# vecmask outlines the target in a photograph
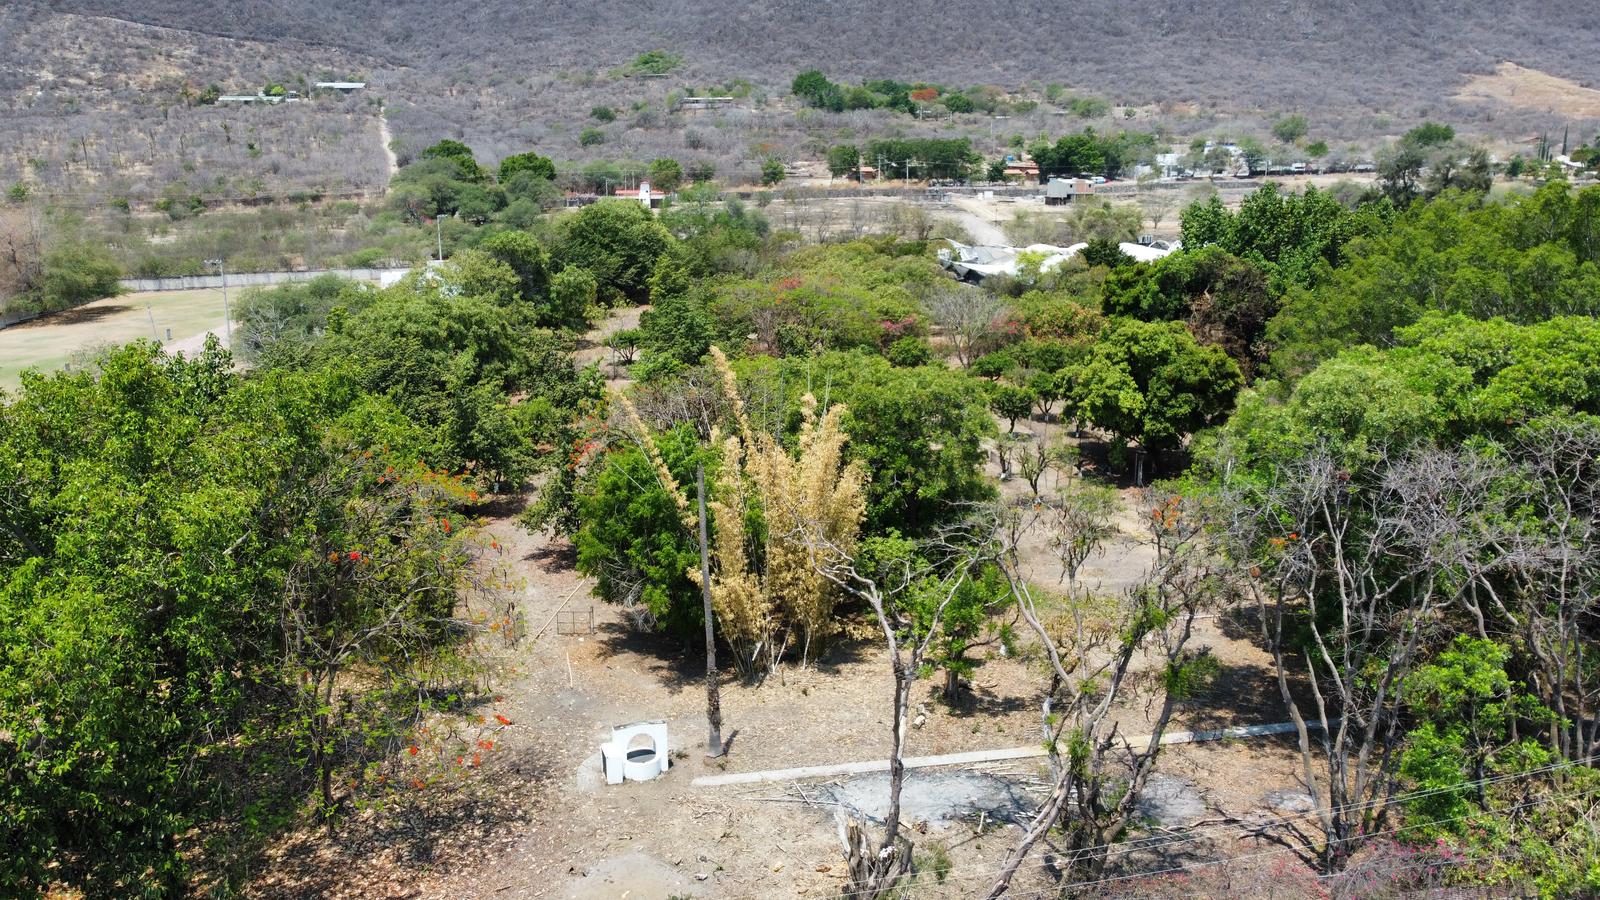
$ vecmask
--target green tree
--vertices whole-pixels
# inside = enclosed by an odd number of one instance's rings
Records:
[[[528,326],[516,309],[471,295],[457,295],[414,274],[342,323],[318,344],[311,360],[317,367],[340,372],[362,391],[387,398],[427,435],[426,459],[451,471],[472,470],[485,484],[512,483],[563,461],[553,448],[563,447],[566,430],[599,397],[599,381],[592,369],[579,373],[572,364],[573,337]],[[515,285],[515,277],[503,263],[496,262]]]
[[[1506,645],[1460,634],[1429,663],[1418,667],[1406,678],[1405,691],[1411,711],[1420,724],[1407,734],[1399,770],[1421,796],[1407,803],[1407,825],[1418,829],[1424,837],[1465,833],[1472,825],[1473,802],[1487,799],[1483,782],[1527,759],[1548,764],[1549,758],[1535,737],[1516,738],[1516,723],[1533,722],[1548,726],[1554,716],[1510,678],[1505,668],[1512,655]]]
[[[843,111],[845,107],[844,93],[840,86],[833,83],[819,70],[809,70],[796,76],[791,85],[791,91],[794,95],[803,99],[809,105],[837,112]]]
[[[70,243],[58,247],[46,254],[38,288],[45,309],[63,309],[106,297],[114,296],[122,291],[118,281],[122,274],[121,269],[105,250],[88,244]]]
[[[681,66],[683,60],[681,56],[663,49],[653,49],[640,54],[624,69],[624,74],[632,76],[641,75],[666,75]]]
[[[362,309],[376,295],[358,283],[335,275],[323,275],[309,281],[245,290],[237,308],[234,347],[243,359],[262,368],[291,368],[305,363],[312,348],[328,328],[332,311],[340,307],[344,314]]]
[[[487,178],[487,174],[478,164],[470,147],[455,140],[445,139],[423,150],[421,156],[426,159],[432,158],[450,160],[458,166],[464,180],[476,184],[484,182]]]
[[[1291,114],[1277,119],[1271,126],[1272,134],[1281,142],[1291,144],[1297,142],[1306,135],[1309,129],[1308,122],[1305,116],[1301,114]]]
[[[507,266],[515,276],[517,299],[537,310],[535,317],[540,326],[564,325],[568,320],[562,318],[549,308],[548,299],[550,284],[550,261],[548,252],[532,235],[521,231],[503,231],[490,236],[480,243],[478,249]]]
[[[1399,145],[1387,148],[1379,154],[1377,165],[1378,184],[1385,197],[1397,206],[1403,207],[1408,205],[1420,195],[1420,176],[1426,163],[1426,157],[1420,145],[1402,141]]]
[[[98,358],[98,374],[28,375],[16,400],[0,408],[0,656],[0,753],[7,775],[0,785],[1,892],[37,896],[60,885],[86,896],[176,896],[188,893],[191,862],[210,867],[203,880],[224,886],[254,846],[316,797],[327,815],[399,749],[412,723],[435,708],[415,684],[447,684],[446,665],[470,679],[474,670],[458,653],[458,591],[472,562],[470,528],[441,525],[466,490],[453,479],[423,470],[402,450],[417,443],[411,425],[384,401],[352,392],[322,373],[265,372],[243,379],[213,339],[196,359],[166,357],[151,343],[130,345]],[[180,835],[209,834],[204,854],[180,854]]]
[[[843,144],[830,147],[827,154],[827,165],[831,175],[835,177],[843,177],[856,172],[861,159],[859,147],[854,144]]]
[[[1134,265],[1135,260],[1122,251],[1118,242],[1110,238],[1097,236],[1090,239],[1081,253],[1083,259],[1089,266],[1102,266],[1113,269]]]
[[[940,98],[943,105],[952,113],[959,114],[970,113],[976,111],[976,104],[970,97],[960,93],[949,93]]]
[[[669,158],[660,158],[651,162],[647,172],[649,181],[652,187],[669,193],[677,190],[684,178],[684,172],[681,165],[677,160]]]
[[[742,383],[782,399],[774,426],[787,433],[798,427],[801,395],[810,387],[819,396],[846,405],[847,458],[861,461],[871,478],[867,487],[868,509],[864,532],[878,534],[892,528],[908,535],[923,535],[940,524],[962,516],[964,505],[992,497],[992,489],[980,470],[985,457],[983,441],[996,433],[982,382],[939,365],[897,369],[880,356],[859,350],[780,360],[762,357],[738,363]]]
[[[640,378],[653,378],[697,364],[709,350],[714,335],[713,322],[704,297],[696,288],[689,267],[681,256],[667,253],[661,257],[651,280],[651,306],[640,318],[641,346],[647,353],[641,369]]]
[[[1179,447],[1186,437],[1220,420],[1232,407],[1233,400],[1243,382],[1238,366],[1219,348],[1199,346],[1182,322],[1147,323],[1129,319],[1111,319],[1076,378],[1073,401],[1087,419],[1115,436],[1119,442],[1135,441],[1154,453]]]
[[[1342,265],[1346,261],[1345,248],[1353,239],[1383,230],[1389,222],[1384,208],[1347,209],[1328,193],[1309,186],[1302,194],[1282,193],[1276,184],[1266,184],[1246,197],[1236,212],[1231,211],[1216,197],[1187,207],[1181,217],[1182,241],[1186,251],[1213,245],[1262,267],[1280,294],[1294,285],[1309,286],[1325,275],[1328,268]]]
[[[503,308],[509,308],[521,302],[520,283],[516,272],[511,266],[482,250],[474,248],[458,251],[438,271],[448,292],[463,295],[488,302]]]
[[[555,255],[563,267],[576,266],[586,270],[597,279],[602,304],[643,303],[649,298],[648,280],[659,258],[674,240],[652,213],[639,203],[620,200],[603,200],[585,207],[562,221],[555,248]]]
[[[761,164],[760,175],[761,184],[765,186],[774,186],[782,182],[786,176],[784,164],[781,160],[775,157],[769,157]]]
[[[1483,203],[1478,197],[1451,192],[1408,209],[1389,226],[1348,247],[1345,262],[1312,290],[1290,292],[1282,310],[1268,326],[1268,340],[1274,345],[1273,368],[1283,376],[1304,373],[1318,361],[1356,344],[1388,345],[1396,329],[1414,322],[1429,310],[1485,318],[1500,316],[1518,323],[1536,322],[1556,316],[1600,314],[1600,258],[1589,236],[1600,224],[1600,189],[1589,188],[1575,194],[1565,183],[1554,183],[1526,197],[1510,198],[1502,203]]]
[[[621,440],[609,447],[591,467],[580,490],[577,521],[582,522],[574,539],[579,570],[597,579],[597,592],[608,602],[627,603],[640,619],[654,627],[683,638],[690,638],[704,625],[700,589],[687,575],[699,566],[698,542],[685,525],[683,514],[646,453],[631,441]],[[692,427],[683,424],[659,434],[653,439],[676,485],[694,485],[696,466],[706,467],[708,484],[713,480],[717,462],[714,452],[702,446]]]
[[[1014,433],[1017,420],[1029,417],[1038,398],[1036,393],[1028,388],[1001,382],[993,386],[990,393],[990,406],[996,414],[1008,421],[1008,431]]]
[[[1410,147],[1423,148],[1438,146],[1450,143],[1455,140],[1456,134],[1455,130],[1450,126],[1432,122],[1425,122],[1409,130],[1401,139],[1401,143]]]
[[[552,277],[550,283],[550,300],[548,316],[551,322],[570,327],[579,327],[587,321],[590,308],[595,305],[598,294],[598,282],[592,273],[582,267],[568,266]]]
[[[1222,347],[1248,377],[1266,363],[1269,348],[1265,338],[1268,323],[1279,307],[1263,267],[1235,257],[1214,244],[1176,253],[1152,263],[1122,268],[1110,273],[1102,287],[1102,309],[1107,315],[1129,316],[1146,321],[1184,320],[1201,343]]]
[[[926,339],[912,335],[897,338],[884,352],[885,358],[898,367],[914,367],[935,364],[936,358],[933,349]]]
[[[526,152],[509,156],[502,160],[498,169],[498,179],[503,184],[508,184],[517,174],[526,173],[547,180],[554,180],[557,174],[553,161],[534,152]]]

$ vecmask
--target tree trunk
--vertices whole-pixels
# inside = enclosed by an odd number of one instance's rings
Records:
[[[716,658],[708,535],[703,464],[697,467],[696,478],[698,505],[701,577],[707,665],[706,676],[708,729],[707,757],[716,758],[724,755],[725,750],[721,734],[721,719],[719,676]]]

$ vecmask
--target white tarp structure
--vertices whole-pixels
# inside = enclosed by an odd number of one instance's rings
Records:
[[[1084,242],[1065,247],[1043,244],[1035,244],[1020,248],[1005,246],[970,246],[951,241],[951,249],[939,251],[939,258],[942,265],[965,281],[978,281],[994,275],[1017,276],[1026,253],[1028,259],[1038,260],[1040,273],[1049,273],[1075,256],[1088,246]],[[1148,262],[1163,258],[1176,250],[1178,246],[1159,241],[1149,245],[1124,241],[1118,245],[1122,252],[1138,262]]]

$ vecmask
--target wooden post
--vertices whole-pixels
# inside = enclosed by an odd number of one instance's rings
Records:
[[[712,600],[704,474],[702,465],[697,467],[696,478],[698,504],[701,581],[705,630],[707,668],[706,675],[708,728],[707,758],[719,758],[725,754],[721,734],[721,717],[719,680],[716,657]]]

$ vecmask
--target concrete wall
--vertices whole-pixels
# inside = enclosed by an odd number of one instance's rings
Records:
[[[280,283],[308,281],[322,275],[330,274],[363,281],[377,282],[382,285],[392,284],[411,270],[410,268],[358,268],[292,272],[230,273],[225,277],[228,288],[275,285]],[[201,275],[161,278],[137,278],[123,279],[118,282],[126,291],[135,292],[214,289],[223,287],[223,277],[216,275]]]
[[[32,312],[12,311],[0,313],[0,328],[2,328],[30,320],[44,314],[39,312]]]

